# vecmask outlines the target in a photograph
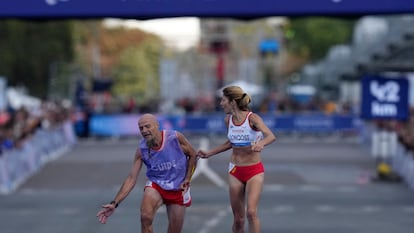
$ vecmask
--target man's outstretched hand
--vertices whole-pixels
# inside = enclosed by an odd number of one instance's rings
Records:
[[[105,224],[107,222],[107,218],[113,214],[115,210],[115,205],[113,204],[106,204],[102,206],[103,209],[97,213],[98,220],[103,224]]]

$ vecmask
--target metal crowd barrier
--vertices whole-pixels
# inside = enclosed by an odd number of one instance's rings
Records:
[[[20,148],[16,148],[4,151],[0,158],[0,194],[9,194],[16,190],[23,182],[42,167],[46,163],[59,157],[69,150],[76,142],[75,134],[73,130],[72,123],[68,121],[53,129],[40,129],[36,131],[34,135],[29,138]]]
[[[392,160],[392,164],[391,164],[394,171],[398,173],[409,187],[410,188],[414,190],[414,151],[408,149],[403,145],[400,143],[398,143],[396,148],[395,155],[394,155]]]

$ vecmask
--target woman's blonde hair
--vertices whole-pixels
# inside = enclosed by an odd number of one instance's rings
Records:
[[[238,86],[228,86],[223,89],[223,96],[227,97],[229,100],[230,101],[235,100],[237,105],[240,110],[244,111],[248,111],[251,109],[247,106],[251,103],[251,97],[246,93]]]

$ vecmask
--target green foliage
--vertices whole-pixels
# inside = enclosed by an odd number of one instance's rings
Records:
[[[49,80],[50,65],[56,62],[66,62],[71,60],[73,56],[73,47],[71,30],[72,26],[71,21],[33,21],[11,20],[2,20],[0,24],[0,75],[7,77],[9,85],[23,85],[29,90],[30,94],[40,97],[46,97],[48,88]]]
[[[290,52],[301,56],[311,60],[315,60],[323,58],[331,47],[332,45],[348,43],[351,41],[354,23],[353,19],[328,18],[324,17],[311,17],[309,18],[297,18],[291,19],[290,24],[285,29],[285,37],[287,40],[287,45]]]
[[[135,98],[137,104],[143,104],[155,98],[159,95],[159,79],[158,70],[160,58],[160,54],[159,50],[160,46],[157,41],[146,41],[138,47],[130,47],[124,50],[120,57],[118,64],[114,68],[112,76],[114,80],[114,86],[111,88],[114,95],[125,99],[131,96]]]

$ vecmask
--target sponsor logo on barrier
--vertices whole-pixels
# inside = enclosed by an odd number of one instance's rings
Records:
[[[333,125],[332,119],[330,118],[318,119],[320,118],[307,118],[297,117],[294,121],[294,123],[295,127],[308,128],[331,128]]]
[[[218,119],[214,118],[215,119],[208,119],[207,124],[207,129],[210,130],[219,130],[223,129],[224,126],[223,121],[222,119]]]

